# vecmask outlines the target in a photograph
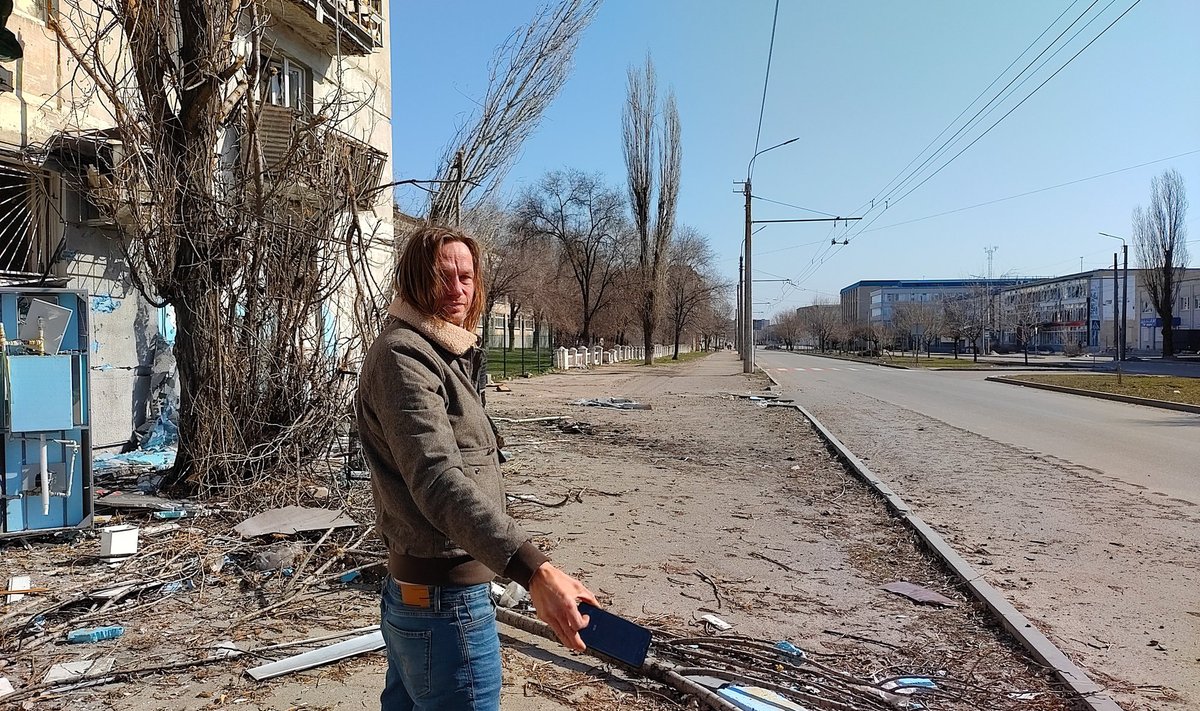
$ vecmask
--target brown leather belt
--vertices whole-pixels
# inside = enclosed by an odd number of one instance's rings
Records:
[[[400,581],[395,582],[400,591],[403,604],[413,607],[428,608],[432,607],[432,597],[435,593],[435,588],[432,586],[408,583]]]

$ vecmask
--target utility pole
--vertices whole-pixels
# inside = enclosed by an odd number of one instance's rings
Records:
[[[744,251],[743,292],[743,333],[742,340],[743,372],[751,375],[754,371],[754,356],[755,346],[753,330],[752,288],[752,198],[750,172],[748,167],[747,178],[743,185],[745,201]]]
[[[994,253],[1000,248],[996,245],[989,247],[985,247],[984,250],[987,255],[987,283],[985,290],[987,300],[986,323],[984,335],[984,351],[985,355],[990,354],[990,341],[993,325],[993,307],[992,290],[993,268],[993,261]]]
[[[1122,241],[1121,246],[1121,250],[1124,260],[1124,265],[1122,277],[1121,294],[1121,360],[1124,360],[1124,352],[1128,346],[1129,314],[1129,246]],[[1117,298],[1117,294],[1112,294],[1112,298]]]
[[[737,351],[740,356],[743,352],[742,335],[743,303],[743,256],[739,256],[738,277],[736,300],[736,320],[735,343]]]
[[[1119,313],[1119,284],[1118,255],[1114,252],[1113,269],[1113,287],[1114,291],[1113,295],[1114,335],[1114,361],[1116,366],[1117,380],[1118,387],[1122,384],[1122,371],[1120,355],[1120,330],[1121,332]]]
[[[1100,236],[1122,240],[1122,250],[1124,262],[1123,271],[1123,280],[1121,300],[1121,333],[1118,356],[1121,361],[1125,361],[1127,342],[1128,310],[1128,246],[1126,241],[1123,237],[1099,231]],[[1116,299],[1116,293],[1113,298]]]

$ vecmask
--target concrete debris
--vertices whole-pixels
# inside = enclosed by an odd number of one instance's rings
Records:
[[[270,546],[251,555],[251,564],[257,571],[273,571],[280,570],[294,566],[305,553],[305,547],[299,543],[285,542]]]
[[[918,603],[946,607],[956,607],[959,603],[928,588],[904,581],[896,581],[883,586],[883,590],[906,597]]]
[[[711,625],[718,630],[725,631],[732,629],[732,625],[720,618],[710,613],[702,615],[699,619],[702,621]]]
[[[0,677],[0,698],[5,696],[14,692],[14,688],[12,686],[10,681],[5,677]]]
[[[235,526],[234,530],[244,538],[252,538],[262,535],[277,533],[286,534],[293,534],[304,531],[327,530],[333,528],[355,527],[359,524],[340,510],[290,506],[270,510],[252,517]]]
[[[628,398],[620,397],[608,397],[606,398],[586,398],[573,401],[569,404],[578,406],[601,407],[625,410],[648,410],[652,409],[651,405],[639,403]]]
[[[12,604],[22,599],[26,596],[18,591],[27,591],[31,589],[31,576],[10,576],[7,586],[6,604]]]
[[[115,662],[115,657],[100,657],[95,659],[61,663],[53,665],[47,672],[42,683],[53,683],[78,680],[84,677],[90,677],[99,676],[111,670]]]

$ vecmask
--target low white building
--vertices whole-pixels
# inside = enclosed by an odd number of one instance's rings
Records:
[[[1182,278],[1172,317],[1175,352],[1200,352],[1200,269],[1187,269]],[[1136,341],[1131,337],[1131,346],[1146,352],[1160,352],[1162,345],[1162,320],[1152,305],[1148,291],[1142,282],[1136,291],[1137,322],[1131,326],[1131,336],[1136,332]],[[1134,301],[1132,292],[1129,298]]]

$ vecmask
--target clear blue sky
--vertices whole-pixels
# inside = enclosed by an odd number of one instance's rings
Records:
[[[994,274],[1058,275],[1109,264],[1118,242],[1095,235],[1099,231],[1128,235],[1131,208],[1148,200],[1150,178],[1170,166],[1182,172],[1193,204],[1189,217],[1192,263],[1200,265],[1200,153],[954,214],[888,226],[1200,149],[1200,1],[1145,0],[1004,121],[927,183],[877,216],[871,227],[837,250],[828,241],[845,230],[827,225],[771,225],[754,237],[755,278],[802,278],[799,288],[776,283],[755,284],[755,311],[767,315],[826,296],[859,279],[968,277],[986,272],[985,246],[996,246]],[[754,168],[755,195],[845,216],[869,201],[1053,21],[1071,0],[1026,0],[998,3],[922,0],[829,2],[782,0],[760,147],[797,137],[801,140],[760,157]],[[512,196],[547,170],[570,167],[603,173],[619,188],[625,183],[619,129],[627,68],[651,52],[662,84],[674,86],[682,120],[684,159],[678,220],[707,233],[725,277],[734,281],[743,228],[743,198],[733,192],[753,154],[774,4],[771,0],[607,0],[579,46],[573,75],[506,181],[504,192]],[[495,45],[534,13],[535,1],[455,1],[392,4],[394,165],[398,178],[432,177],[438,155],[485,88],[487,63]],[[1039,83],[1133,1],[1119,0],[975,131],[973,138]],[[755,219],[813,217],[808,213],[755,200]],[[401,193],[401,206],[419,205],[419,195]],[[1092,2],[1081,0],[1066,15],[1072,19]],[[1068,24],[1064,18],[1042,44]]]

